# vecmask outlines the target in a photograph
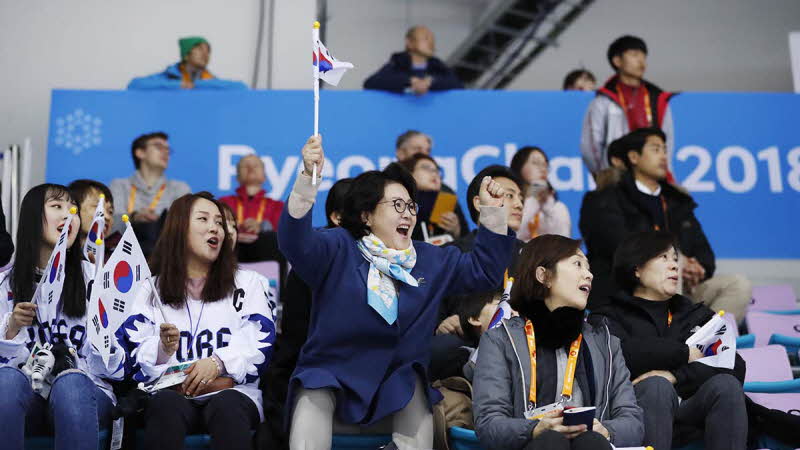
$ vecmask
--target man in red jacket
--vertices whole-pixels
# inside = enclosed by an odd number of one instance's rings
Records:
[[[252,154],[241,158],[237,164],[237,179],[240,185],[236,190],[236,195],[225,196],[220,199],[231,207],[235,214],[239,228],[238,237],[240,260],[260,260],[275,259],[266,255],[249,255],[257,248],[262,247],[256,242],[264,239],[266,233],[277,231],[278,220],[284,206],[283,202],[266,197],[266,192],[262,187],[266,180],[265,170],[263,162],[257,155]],[[244,254],[251,256],[243,258]]]

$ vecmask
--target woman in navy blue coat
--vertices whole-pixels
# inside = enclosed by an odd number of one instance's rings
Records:
[[[506,226],[506,213],[502,207],[505,196],[502,187],[487,177],[480,188],[481,224],[473,252],[463,253],[455,247],[441,248],[410,240],[418,208],[415,201],[416,187],[412,176],[395,164],[382,171],[365,172],[353,180],[339,228],[316,230],[312,228],[311,213],[317,190],[310,177],[315,164],[320,174],[324,159],[320,137],[311,137],[303,148],[304,171],[299,175],[282,216],[278,235],[280,248],[297,272],[311,288],[313,297],[309,337],[302,349],[290,386],[287,405],[291,419],[290,444],[291,449],[330,449],[332,432],[390,432],[398,448],[432,448],[432,427],[431,404],[442,399],[437,391],[430,388],[427,376],[431,338],[434,332],[440,300],[446,295],[491,289],[501,284],[503,271],[509,264],[515,239]]]

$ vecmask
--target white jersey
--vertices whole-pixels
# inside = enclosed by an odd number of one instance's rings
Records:
[[[190,297],[184,306],[177,308],[157,303],[150,284],[145,284],[137,294],[131,314],[118,331],[117,337],[127,353],[129,374],[137,382],[149,383],[158,379],[166,369],[179,363],[189,362],[217,355],[224,364],[227,375],[233,378],[236,384],[234,388],[246,395],[255,403],[263,421],[262,395],[258,386],[260,374],[269,362],[276,336],[273,317],[269,304],[274,303],[267,280],[253,272],[240,270],[235,275],[235,290],[232,295],[214,302],[204,302]],[[160,343],[160,326],[163,322],[173,324],[180,330],[180,344],[178,350],[164,364],[157,364],[158,351]]]
[[[10,270],[0,274],[0,366],[11,366],[20,369],[26,362],[30,355],[30,350],[37,341],[54,343],[63,342],[76,349],[78,355],[77,368],[88,374],[95,384],[107,394],[113,403],[117,401],[108,380],[121,380],[124,375],[123,365],[125,355],[120,347],[112,352],[109,365],[113,370],[107,369],[100,355],[93,348],[87,337],[87,314],[79,318],[69,317],[59,310],[53,323],[40,324],[36,321],[33,326],[23,327],[16,336],[9,340],[5,339],[9,321],[14,309],[14,296],[10,288]],[[94,270],[93,264],[84,262],[83,266],[84,280],[89,280]]]

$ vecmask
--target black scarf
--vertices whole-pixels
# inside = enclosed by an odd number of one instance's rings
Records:
[[[554,349],[570,345],[579,335],[582,331],[584,319],[584,311],[570,307],[560,307],[550,311],[542,300],[534,299],[528,299],[525,303],[525,309],[518,311],[522,316],[531,320],[535,331],[537,344]]]

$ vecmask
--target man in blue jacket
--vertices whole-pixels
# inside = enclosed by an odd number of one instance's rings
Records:
[[[380,90],[398,93],[408,92],[420,96],[432,91],[442,91],[454,89],[463,89],[463,85],[452,70],[442,61],[434,56],[435,48],[434,36],[431,30],[423,26],[414,26],[407,31],[405,41],[406,51],[393,54],[388,62],[377,72],[368,78],[364,83],[364,89]]]
[[[129,90],[166,90],[189,89],[229,90],[236,89],[247,89],[246,85],[239,81],[218,79],[206,69],[210,59],[210,45],[207,40],[202,37],[187,37],[179,39],[181,61],[167,67],[165,71],[148,76],[134,78],[128,85]]]

